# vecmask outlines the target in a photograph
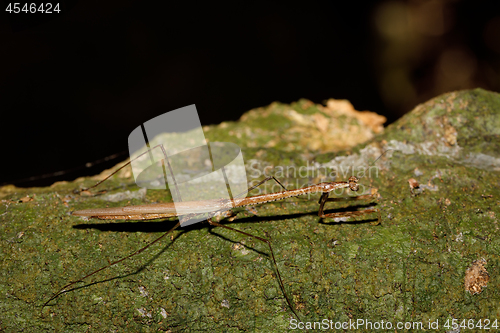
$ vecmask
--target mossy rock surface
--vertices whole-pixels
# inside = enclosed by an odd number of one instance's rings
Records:
[[[375,214],[344,220],[320,219],[317,214],[319,196],[303,197],[256,206],[257,216],[243,208],[234,221],[222,221],[227,225],[251,234],[270,239],[285,288],[303,322],[312,322],[327,319],[335,323],[362,320],[395,325],[399,322],[421,323],[425,329],[438,320],[439,331],[450,331],[444,325],[452,319],[500,320],[499,266],[500,242],[500,94],[477,89],[446,94],[420,105],[370,141],[341,152],[326,152],[321,147],[301,146],[299,137],[291,149],[238,142],[244,152],[249,181],[262,179],[264,172],[273,173],[291,188],[325,181],[324,175],[341,181],[354,174],[361,178],[362,189],[380,196],[369,202],[353,200],[327,204],[332,213],[377,207],[381,213],[381,224]],[[267,244],[247,236],[201,223],[175,231],[165,239],[133,258],[99,273],[40,308],[58,288],[138,249],[170,229],[176,221],[130,222],[88,221],[69,215],[71,211],[95,207],[118,206],[170,200],[166,191],[148,191],[139,195],[129,172],[125,169],[102,186],[111,193],[123,193],[123,201],[111,202],[107,196],[83,196],[72,193],[75,189],[90,185],[103,176],[55,184],[51,187],[23,189],[7,186],[0,188],[1,255],[0,292],[0,331],[115,332],[155,332],[238,331],[281,332],[289,330],[293,316],[280,289]],[[467,269],[480,258],[489,275],[487,286],[474,295],[465,290],[464,281]],[[222,124],[230,135],[226,137],[213,127],[206,130],[209,141],[225,141],[245,130],[245,121]],[[262,112],[263,132],[274,131],[265,120],[269,113]],[[408,181],[411,177],[421,184],[411,192]],[[306,115],[298,105],[282,109]],[[270,183],[260,191],[274,191]],[[256,133],[255,127],[249,127],[247,133]],[[252,117],[251,126],[260,123]],[[364,326],[353,331],[367,331]]]

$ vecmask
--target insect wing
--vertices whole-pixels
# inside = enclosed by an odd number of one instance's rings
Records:
[[[232,208],[247,195],[247,182],[243,156],[238,146],[232,143],[206,142],[196,109],[195,104],[165,113],[146,122],[134,130],[129,137],[129,149],[131,153],[131,165],[136,184],[140,187],[151,189],[170,190],[182,226],[186,226],[206,219],[218,213]],[[195,207],[188,202],[211,202],[214,204]]]

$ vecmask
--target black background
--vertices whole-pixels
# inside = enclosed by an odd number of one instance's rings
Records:
[[[247,110],[277,101],[288,103],[305,97],[319,104],[328,98],[349,99],[357,110],[370,110],[387,116],[390,124],[418,103],[449,90],[480,87],[498,91],[500,87],[499,49],[495,47],[496,38],[500,38],[499,10],[496,2],[433,1],[376,1],[368,3],[340,1],[310,1],[299,3],[249,2],[245,4],[204,2],[178,4],[143,1],[60,1],[60,14],[14,14],[4,11],[9,2],[2,2],[1,25],[0,107],[1,113],[1,183],[14,183],[19,186],[49,185],[56,180],[70,180],[85,174],[94,174],[127,157],[127,136],[134,128],[153,117],[186,105],[196,104],[202,125],[215,124],[225,120],[236,120]],[[59,177],[39,178],[35,181],[22,181],[18,179],[71,169],[77,169]],[[84,164],[121,152],[121,158],[88,169]],[[436,13],[432,8],[438,8],[441,26],[426,25],[435,21]],[[411,13],[400,30],[401,11]],[[420,28],[415,30],[415,18],[419,18]]]

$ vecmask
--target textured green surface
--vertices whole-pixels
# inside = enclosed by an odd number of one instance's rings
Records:
[[[337,171],[339,180],[351,175],[353,166],[356,175],[387,149],[391,149],[375,163],[378,173],[366,174],[361,183],[378,189],[381,196],[373,205],[381,210],[382,224],[375,225],[376,214],[339,223],[317,218],[317,195],[256,206],[258,217],[244,210],[236,220],[227,225],[271,240],[286,290],[303,321],[331,320],[335,322],[362,319],[378,322],[427,322],[439,320],[440,331],[447,319],[500,319],[499,269],[500,165],[500,98],[498,94],[478,89],[442,95],[418,107],[369,143],[341,153],[312,154],[254,147],[244,149],[250,179],[266,166],[310,167],[308,172],[284,177],[290,188],[321,181],[316,169]],[[100,198],[75,195],[71,192],[83,184],[89,186],[96,181],[91,179],[34,189],[1,188],[0,224],[1,228],[0,329],[8,332],[27,331],[76,332],[237,331],[286,332],[293,316],[279,287],[266,245],[247,236],[201,223],[175,232],[165,240],[122,264],[104,271],[57,298],[42,310],[41,305],[61,286],[141,247],[171,228],[175,222],[126,222],[86,221],[68,214],[71,210],[169,200],[161,191],[148,191],[147,198],[113,203]],[[491,281],[479,295],[470,295],[464,288],[464,273],[473,261],[486,258]],[[103,187],[116,193],[135,189],[132,179],[116,177]],[[407,180],[413,177],[426,187],[417,195],[411,195]],[[23,203],[16,202],[28,194],[35,200]],[[367,205],[357,206],[351,202],[351,209],[365,209]]]

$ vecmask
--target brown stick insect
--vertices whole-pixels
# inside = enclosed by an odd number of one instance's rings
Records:
[[[325,213],[325,203],[342,200],[346,198],[329,198],[330,193],[338,189],[349,189],[354,192],[359,190],[358,177],[352,176],[346,181],[337,181],[325,182],[297,189],[288,190],[280,181],[273,176],[269,176],[247,190],[249,192],[270,180],[274,180],[284,191],[247,197],[236,201],[227,199],[183,202],[177,203],[160,203],[132,206],[109,208],[99,208],[74,211],[71,215],[108,220],[152,220],[169,218],[183,215],[177,223],[171,229],[142,248],[125,257],[115,261],[63,286],[43,304],[42,309],[60,295],[74,289],[67,289],[105,269],[117,264],[142,252],[161,240],[180,226],[185,221],[210,209],[212,212],[206,220],[209,225],[228,229],[263,242],[268,245],[279,285],[288,305],[295,316],[299,318],[293,305],[285,289],[270,240],[218,223],[225,218],[234,219],[235,215],[230,209],[241,207],[251,206],[313,193],[320,193],[318,216],[322,218],[345,218],[361,216],[376,213],[380,224],[381,217],[379,209],[371,208],[359,211],[329,213]],[[132,162],[130,161],[90,188],[80,190],[86,191],[98,186]],[[373,199],[374,195],[361,195],[350,199],[363,200]],[[190,214],[180,214],[179,209]],[[383,156],[384,152],[374,162]],[[157,146],[151,149],[161,148]],[[166,164],[170,167],[166,158]],[[166,169],[164,163],[162,168]]]

